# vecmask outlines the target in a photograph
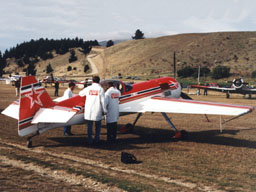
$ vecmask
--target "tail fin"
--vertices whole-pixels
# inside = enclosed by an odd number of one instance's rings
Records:
[[[32,125],[31,123],[33,119],[34,116],[39,109],[43,107],[44,108],[52,107],[55,105],[54,103],[46,91],[44,87],[42,87],[40,83],[36,80],[34,76],[27,76],[29,77],[24,77],[21,79],[20,98],[19,120],[18,123],[18,132],[20,136],[24,136],[29,134],[34,133],[38,130],[37,125]]]

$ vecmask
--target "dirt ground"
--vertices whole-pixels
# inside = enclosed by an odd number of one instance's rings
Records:
[[[104,121],[101,135],[102,143],[98,146],[90,147],[87,143],[87,130],[86,125],[71,126],[74,136],[63,136],[63,128],[51,130],[33,139],[33,149],[26,148],[26,138],[17,136],[17,121],[0,114],[0,191],[134,191],[256,191],[256,137],[255,110],[254,112],[225,124],[223,132],[219,131],[219,116],[209,116],[211,123],[207,122],[204,116],[198,115],[168,114],[178,129],[183,129],[189,132],[188,140],[178,141],[171,139],[174,133],[160,114],[145,113],[138,122],[133,134],[118,134],[118,143],[110,145],[106,143],[106,127]],[[198,96],[192,95],[193,99],[256,106],[256,99],[243,99],[241,95],[231,95],[231,99],[226,99],[224,94],[211,92],[209,96]],[[14,87],[8,85],[0,84],[0,111],[6,108],[12,101],[16,99]],[[122,151],[134,154],[140,163],[129,165],[121,163],[120,158]],[[127,123],[132,123],[137,115],[120,117],[119,128]],[[52,97],[54,88],[48,87],[47,90]],[[62,95],[65,89],[61,88],[60,95]],[[230,117],[224,117],[225,121]]]

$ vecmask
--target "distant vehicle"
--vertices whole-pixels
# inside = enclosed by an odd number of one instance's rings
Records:
[[[241,94],[245,96],[246,96],[247,93],[249,98],[253,97],[252,96],[252,94],[256,94],[256,88],[250,88],[248,85],[248,83],[245,83],[243,79],[241,78],[237,79],[234,79],[230,87],[219,87],[219,85],[217,84],[210,84],[209,86],[199,85],[191,85],[191,87],[201,89],[205,89],[215,91],[222,92],[226,93],[226,98],[230,98],[230,94],[232,93]]]
[[[140,80],[141,78],[136,76],[131,79],[135,80]]]
[[[13,82],[18,80],[22,77],[19,75],[14,75],[10,77],[10,81]]]
[[[112,79],[122,79],[122,76],[113,76]]]
[[[74,82],[77,86],[79,89],[83,89],[86,82],[88,87],[90,85],[92,84],[92,80],[90,79],[88,79],[87,82],[85,80],[78,82]]]
[[[132,79],[132,77],[131,76],[127,76],[126,79]]]
[[[121,93],[119,108],[120,115],[125,115],[137,113],[137,117],[133,123],[134,124],[127,124],[125,127],[133,129],[136,123],[143,113],[148,112],[157,112],[162,114],[164,118],[175,131],[175,138],[181,138],[186,136],[186,132],[177,130],[171,120],[166,113],[202,114],[217,115],[230,115],[235,117],[220,123],[220,125],[254,111],[254,107],[250,106],[227,104],[192,100],[189,96],[182,92],[180,84],[174,78],[168,77],[164,77],[147,81],[136,83],[132,85],[124,83],[118,80],[105,80],[100,83],[103,87],[109,82],[113,82],[120,91]],[[21,81],[21,88],[20,99],[14,102],[1,112],[3,114],[9,116],[18,120],[18,134],[21,136],[29,135],[27,146],[32,148],[32,137],[54,128],[70,125],[81,124],[85,124],[84,114],[86,98],[78,95],[68,99],[64,99],[58,102],[53,102],[44,87],[43,88],[33,76],[23,77]],[[184,99],[179,99],[180,96]]]
[[[45,76],[47,77],[43,78],[42,82],[47,83],[51,83],[55,80],[54,79],[53,80],[51,76]]]

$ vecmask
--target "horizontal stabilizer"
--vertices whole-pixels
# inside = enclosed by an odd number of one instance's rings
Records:
[[[19,104],[18,104],[15,102],[10,105],[3,111],[1,113],[5,115],[13,118],[18,120],[19,118]]]
[[[64,110],[53,108],[40,108],[38,112],[35,115],[32,121],[32,124],[43,123],[65,123],[69,121],[76,113],[75,111],[69,110]]]

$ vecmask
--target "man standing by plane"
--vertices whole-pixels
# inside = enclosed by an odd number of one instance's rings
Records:
[[[113,82],[108,82],[107,86],[108,88],[108,89],[105,94],[105,98],[106,106],[108,112],[106,117],[107,127],[107,141],[110,143],[114,143],[116,140],[117,122],[119,117],[119,98],[121,95],[120,91],[115,87],[114,86]]]
[[[74,96],[73,93],[74,88],[75,90],[75,83],[71,82],[69,84],[69,88],[65,90],[63,97],[64,99],[68,99]],[[72,136],[73,134],[71,132],[71,126],[65,126],[64,129],[64,135]]]
[[[89,144],[93,144],[92,136],[92,132],[93,122],[95,122],[96,130],[94,142],[95,144],[99,143],[100,139],[101,124],[102,116],[104,113],[105,115],[107,111],[105,107],[105,103],[104,90],[99,83],[100,82],[100,78],[98,76],[94,76],[92,85],[85,88],[81,91],[79,93],[80,96],[86,96],[84,119],[87,120],[88,124],[88,140]]]

